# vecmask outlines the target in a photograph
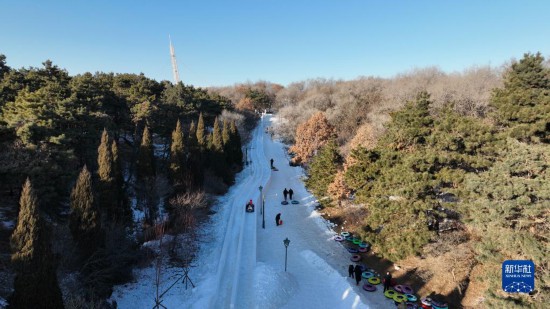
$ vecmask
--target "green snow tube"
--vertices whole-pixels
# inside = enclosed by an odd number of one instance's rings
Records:
[[[396,291],[389,289],[384,292],[385,297],[392,299],[395,295],[399,295],[398,294]]]
[[[368,281],[370,284],[377,285],[381,283],[379,282],[381,282],[379,278],[375,277],[372,277],[368,279]]]

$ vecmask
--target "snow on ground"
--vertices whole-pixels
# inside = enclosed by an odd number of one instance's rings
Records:
[[[189,274],[196,288],[185,289],[185,285],[180,282],[165,294],[162,304],[168,308],[388,308],[395,308],[394,303],[384,297],[381,290],[371,293],[363,290],[353,282],[347,276],[350,255],[343,246],[331,239],[335,234],[331,227],[314,209],[317,204],[314,198],[305,188],[302,182],[303,170],[298,167],[290,167],[282,144],[271,140],[270,135],[264,133],[264,128],[273,125],[277,118],[266,115],[252,136],[250,156],[253,162],[237,176],[236,183],[225,196],[219,198],[214,209],[217,213],[211,217],[211,222],[201,230],[200,256]],[[135,272],[136,282],[116,287],[112,297],[117,301],[119,308],[152,308],[154,304],[153,266]],[[163,291],[179,278],[182,269],[168,268],[163,273]],[[285,187],[294,189],[294,199],[300,201],[298,205],[281,205],[282,192]],[[262,226],[263,221],[259,190],[262,184],[265,201],[265,230]],[[255,213],[245,213],[244,206],[249,199],[255,201],[256,209]],[[285,272],[285,247],[282,241],[289,238],[287,271]],[[277,227],[274,218],[277,213],[281,213],[284,224]],[[273,158],[278,171],[270,171],[269,158]]]

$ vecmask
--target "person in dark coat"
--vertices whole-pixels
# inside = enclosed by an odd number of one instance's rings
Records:
[[[274,167],[273,163],[274,165],[274,160],[272,157],[270,161],[271,167],[272,168]]]
[[[350,263],[348,270],[348,276],[352,278],[354,278],[354,266],[351,264]]]
[[[288,191],[290,201],[291,200],[293,199],[293,193],[294,193],[292,189],[290,188]]]
[[[358,265],[356,265],[354,271],[355,278],[356,282],[356,285],[359,285],[359,283],[361,280],[362,270],[360,266]]]
[[[384,277],[383,284],[384,282],[384,292],[390,288],[391,284],[392,277],[390,273],[391,272],[387,272],[385,276]]]
[[[276,222],[276,226],[279,226],[280,224],[281,213],[278,213],[275,218]]]
[[[283,193],[284,197],[284,200],[287,201],[287,196],[289,192],[285,187]]]

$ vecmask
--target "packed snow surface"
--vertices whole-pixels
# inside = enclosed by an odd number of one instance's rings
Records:
[[[188,274],[196,287],[186,286],[181,279],[182,269],[167,265],[163,271],[161,292],[179,280],[162,298],[162,305],[168,308],[263,308],[395,308],[393,302],[383,296],[380,285],[377,292],[366,292],[361,288],[363,281],[357,287],[355,281],[347,276],[350,255],[342,245],[332,240],[335,234],[330,225],[315,210],[316,202],[313,196],[307,192],[302,182],[303,170],[298,167],[291,167],[282,144],[265,132],[265,128],[275,125],[277,118],[270,115],[264,115],[260,124],[254,132],[248,154],[252,161],[237,177],[236,183],[227,194],[219,199],[214,209],[216,213],[201,231],[201,244],[199,256]],[[136,282],[116,287],[112,299],[117,301],[118,308],[153,308],[155,304],[155,270],[153,266],[135,271]],[[282,190],[292,188],[298,204],[280,205],[283,199]],[[254,213],[245,213],[245,203],[252,198],[256,206]],[[265,213],[261,209],[260,185],[265,201]],[[276,226],[275,215],[281,213],[282,225]],[[272,171],[269,162],[272,157],[277,171]],[[283,242],[287,237],[290,241],[287,249]],[[285,273],[285,250],[287,255],[287,270]],[[265,216],[265,229],[261,226]]]

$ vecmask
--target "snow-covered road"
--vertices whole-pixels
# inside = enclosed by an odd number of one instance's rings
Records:
[[[392,301],[387,300],[380,291],[372,293],[364,291],[347,277],[350,254],[341,245],[331,239],[335,234],[321,216],[314,210],[315,198],[307,192],[301,180],[303,173],[301,168],[290,166],[282,144],[272,140],[269,134],[264,133],[265,127],[273,126],[277,118],[266,114],[253,134],[249,154],[252,161],[237,177],[236,183],[225,196],[219,199],[209,226],[203,229],[201,238],[202,242],[198,260],[189,275],[197,287],[186,289],[183,284],[178,284],[163,297],[163,304],[168,308],[336,308],[395,308]],[[136,272],[137,282],[116,287],[113,297],[121,308],[152,308],[154,304],[153,268],[146,268]],[[294,189],[294,199],[300,201],[298,205],[281,205],[282,192],[285,187]],[[172,268],[166,270],[163,278],[167,287],[181,270]],[[260,186],[262,186],[265,199],[265,230],[262,225]],[[244,205],[250,198],[255,201],[256,209],[255,213],[245,213]],[[285,247],[282,241],[286,238],[290,239],[288,250],[288,268],[285,273]],[[275,215],[281,213],[284,224],[276,227]],[[269,161],[271,157],[279,171],[271,171]]]

